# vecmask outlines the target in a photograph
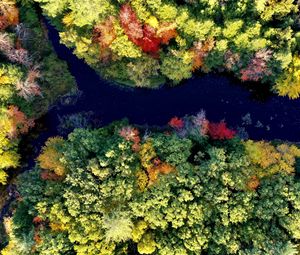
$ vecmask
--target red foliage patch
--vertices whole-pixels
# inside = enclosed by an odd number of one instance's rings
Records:
[[[143,38],[139,39],[136,44],[141,47],[144,52],[150,53],[154,53],[154,54],[158,52],[160,48],[161,39],[156,36],[156,32],[155,29],[148,25],[144,25],[143,28]]]
[[[121,6],[119,16],[121,23],[122,28],[123,28],[125,33],[132,42],[141,48],[144,52],[156,55],[159,50],[162,39],[156,35],[156,30],[148,25],[143,25],[138,19],[135,13],[129,4],[125,4]],[[163,41],[167,41],[166,37]]]
[[[260,50],[259,50],[251,60],[247,67],[243,69],[240,71],[241,75],[241,80],[244,81],[258,81],[264,77],[265,76],[271,75],[272,73],[268,67],[268,62],[271,58],[273,53],[271,50],[264,49]]]
[[[129,38],[130,40],[136,44],[137,44],[137,40],[142,38],[143,36],[143,30],[142,25],[138,19],[137,18],[135,12],[134,12],[129,4],[125,4],[121,6],[119,16],[122,28],[123,28],[125,33]]]
[[[227,124],[223,121],[219,123],[209,123],[208,126],[208,133],[211,138],[217,140],[233,139],[236,133],[237,132],[228,128],[227,129]]]
[[[37,225],[42,223],[43,222],[42,218],[41,218],[38,216],[37,216],[33,218],[33,223]]]
[[[63,177],[58,175],[53,172],[47,170],[43,170],[45,171],[42,171],[40,175],[41,179],[45,180],[58,181],[64,180],[63,179]]]
[[[141,139],[139,135],[139,130],[135,128],[128,126],[129,127],[124,127],[119,131],[119,135],[124,138],[128,141],[133,141],[132,150],[136,152],[139,151],[140,146],[139,142],[140,144]]]
[[[184,126],[184,121],[181,119],[177,117],[173,117],[168,123],[168,125],[172,127],[172,128],[179,129],[183,128]]]

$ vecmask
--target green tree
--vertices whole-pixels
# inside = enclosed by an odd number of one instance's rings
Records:
[[[295,157],[298,157],[298,148],[284,144],[279,144],[275,147],[265,142],[242,141],[237,138],[226,141],[209,140],[203,133],[201,140],[191,132],[192,124],[199,123],[201,116],[183,119],[187,128],[186,132],[175,130],[163,133],[155,131],[142,139],[143,131],[127,125],[118,123],[95,130],[76,129],[63,143],[61,152],[67,169],[64,178],[54,180],[44,179],[42,172],[38,167],[20,177],[18,185],[22,200],[13,216],[12,232],[8,246],[4,250],[14,250],[18,247],[15,240],[20,240],[24,234],[26,238],[31,237],[34,230],[34,246],[37,254],[128,254],[137,249],[138,254],[150,254],[169,255],[184,254],[188,255],[199,254],[279,254],[294,253],[294,246],[300,238],[299,218],[300,212],[300,184],[294,174]],[[290,167],[288,171],[271,171],[267,174],[257,175],[268,167],[283,163],[279,161],[283,161]],[[265,163],[263,158],[268,158],[269,162]],[[36,223],[30,224],[30,217]],[[146,183],[141,187],[141,181]],[[166,171],[166,165],[170,166]]]

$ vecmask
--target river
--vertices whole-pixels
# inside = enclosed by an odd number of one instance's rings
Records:
[[[35,163],[35,159],[44,143],[49,137],[62,134],[58,129],[61,117],[80,112],[93,112],[93,119],[98,119],[101,126],[123,118],[128,118],[130,122],[138,125],[161,126],[166,125],[171,118],[175,116],[181,117],[194,114],[203,109],[207,114],[208,120],[217,122],[224,119],[232,129],[241,129],[245,131],[250,139],[261,140],[259,139],[270,140],[276,139],[300,142],[300,100],[290,100],[285,97],[279,97],[265,92],[264,85],[258,84],[248,84],[252,91],[242,86],[240,81],[223,74],[213,74],[197,75],[176,87],[163,86],[159,89],[153,90],[138,88],[134,89],[126,88],[100,78],[93,69],[84,62],[73,55],[72,50],[59,43],[59,35],[53,26],[46,22],[49,38],[59,58],[67,62],[71,73],[76,79],[81,95],[74,104],[66,104],[58,103],[43,117],[37,121],[37,127],[28,136],[24,138],[20,146],[22,151],[26,156],[22,159],[26,163],[22,171],[30,170]],[[10,204],[14,199],[12,194],[0,212],[0,221],[7,212]],[[14,195],[14,188],[10,184],[7,189],[12,189]]]
[[[209,121],[219,121],[224,119],[230,126],[236,129],[240,127],[245,129],[251,139],[260,139],[271,140],[276,139],[287,140],[296,142],[300,141],[300,99],[292,100],[274,95],[267,96],[263,95],[264,99],[259,99],[236,79],[231,78],[227,75],[217,74],[206,74],[199,76],[195,76],[176,87],[163,86],[159,89],[153,90],[141,88],[132,89],[122,87],[100,78],[93,69],[84,62],[73,55],[72,50],[59,43],[59,36],[55,28],[46,22],[50,39],[58,56],[67,62],[71,73],[75,78],[82,94],[77,103],[69,106],[58,106],[52,109],[44,118],[49,133],[55,135],[58,123],[58,116],[84,111],[92,111],[101,124],[105,125],[109,123],[127,117],[131,123],[143,125],[165,125],[173,117],[195,114],[202,109],[206,111]],[[256,93],[265,93],[262,84],[249,84],[253,88],[258,87]]]

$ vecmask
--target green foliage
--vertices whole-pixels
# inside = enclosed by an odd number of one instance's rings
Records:
[[[298,56],[299,44],[299,29],[298,23],[299,8],[296,2],[292,0],[277,1],[259,0],[220,1],[212,0],[185,0],[185,4],[168,0],[135,0],[128,2],[124,1],[100,0],[84,1],[79,3],[73,0],[32,0],[40,4],[45,14],[50,17],[52,22],[60,30],[61,41],[69,47],[74,48],[74,52],[78,57],[82,58],[103,76],[129,86],[133,86],[154,88],[165,82],[166,78],[176,84],[192,76],[192,72],[198,70],[206,72],[218,70],[232,72],[235,76],[244,80],[251,80],[271,83],[278,95],[287,95],[291,98],[299,97],[295,72],[290,72],[290,64],[294,55],[294,65]],[[108,44],[101,44],[97,38],[106,36],[96,31],[100,24],[106,24],[106,29],[109,33]],[[265,58],[263,63],[251,66],[255,59],[256,54],[261,51],[272,52],[271,57]],[[210,49],[205,48],[206,40],[213,40],[214,44]],[[253,73],[247,76],[243,75],[246,67]],[[268,67],[262,69],[262,65]]]
[[[300,59],[297,55],[293,57],[292,62],[289,67],[279,78],[274,88],[277,93],[282,96],[287,96],[292,99],[298,98],[300,94]]]
[[[19,135],[27,132],[34,124],[33,120],[41,116],[47,112],[49,108],[59,97],[75,90],[75,82],[73,78],[69,73],[66,64],[58,59],[47,39],[41,23],[33,7],[33,4],[28,1],[19,1],[17,6],[14,1],[5,1],[0,4],[1,22],[6,18],[6,26],[0,28],[0,115],[0,185],[6,184],[10,169],[19,167],[20,163],[20,156],[18,152]]]
[[[18,209],[15,214],[13,220],[13,230],[16,237],[21,238],[24,236],[24,233],[28,233],[32,232],[33,228],[32,224],[33,220],[33,219],[32,215],[29,215],[28,212],[30,208],[29,209],[29,205],[22,202],[20,202],[18,206]]]
[[[166,56],[163,60],[161,67],[161,71],[165,76],[174,81],[175,84],[178,83],[183,79],[187,79],[191,77],[192,75],[192,69],[191,65],[192,61],[192,57],[190,53],[186,52],[177,52],[172,55]]]
[[[18,185],[22,199],[13,216],[13,225],[7,250],[16,248],[14,240],[20,238],[21,233],[28,237],[32,235],[32,227],[35,233],[34,247],[37,254],[117,254],[132,254],[135,249],[140,254],[174,255],[213,254],[240,254],[244,255],[261,254],[295,254],[296,244],[300,237],[300,182],[295,178],[293,169],[300,150],[295,146],[277,143],[276,147],[266,142],[241,141],[237,138],[225,141],[212,141],[203,133],[196,136],[191,129],[178,136],[177,132],[155,132],[143,136],[143,130],[139,130],[123,122],[95,130],[76,129],[60,147],[61,159],[67,170],[64,177],[59,179],[51,179],[38,167],[20,177]],[[191,119],[204,124],[203,115]],[[277,164],[285,167],[272,170]],[[34,218],[35,224],[30,226],[30,219]],[[265,163],[266,157],[270,162]]]
[[[287,243],[286,247],[285,247],[283,252],[282,255],[297,255],[299,254],[298,247],[298,246],[291,243]]]
[[[287,14],[292,13],[297,11],[297,6],[294,5],[294,1],[292,0],[286,0],[278,2],[276,1],[270,1],[270,4],[268,1],[264,0],[256,0],[255,2],[255,6],[260,16],[263,21],[270,21],[274,18],[280,20],[284,19]]]
[[[40,255],[70,255],[74,254],[72,251],[72,246],[68,239],[65,233],[53,233],[46,231],[42,231],[41,236],[43,240],[43,244],[37,246]]]
[[[15,84],[22,78],[23,74],[21,70],[16,66],[10,64],[6,65],[2,64],[0,67],[0,99],[2,103],[13,103],[12,99],[16,91],[15,90]]]
[[[103,221],[103,227],[105,230],[105,238],[107,242],[113,241],[114,242],[123,242],[128,240],[131,239],[132,231],[132,226],[133,224],[130,219],[126,215],[122,217],[121,215],[111,217],[107,216]]]
[[[24,233],[19,237],[15,236],[13,232],[13,228],[12,221],[10,218],[5,218],[5,223],[6,231],[9,237],[9,243],[4,249],[0,251],[2,255],[13,255],[17,254],[24,255],[31,255],[33,250],[32,249],[34,244],[33,235],[34,235],[33,231],[28,232]]]
[[[0,250],[4,248],[6,245],[8,241],[8,238],[6,234],[5,227],[3,222],[1,222],[0,225]]]
[[[154,87],[160,84],[155,84],[155,79],[160,79],[158,71],[159,67],[159,62],[153,58],[145,57],[146,58],[141,58],[139,61],[131,62],[127,64],[127,71],[128,75],[135,85],[139,87]]]

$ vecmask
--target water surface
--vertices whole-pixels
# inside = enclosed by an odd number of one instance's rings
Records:
[[[164,125],[174,116],[181,116],[194,114],[204,108],[210,121],[216,121],[225,120],[232,128],[244,127],[248,133],[251,139],[280,139],[292,141],[300,141],[300,100],[290,100],[285,97],[272,96],[262,101],[253,99],[253,94],[241,85],[239,81],[220,74],[208,74],[195,77],[184,82],[180,86],[174,87],[165,86],[156,90],[152,90],[139,88],[135,89],[126,88],[115,85],[111,82],[101,79],[92,68],[72,54],[72,50],[59,43],[59,37],[57,31],[47,23],[50,39],[58,56],[68,63],[70,71],[75,78],[82,95],[76,104],[71,106],[56,107],[47,114],[45,119],[50,133],[55,133],[58,122],[57,116],[84,111],[93,111],[96,117],[104,125],[125,117],[135,124]],[[241,119],[246,115],[251,116],[251,124],[247,124]],[[253,86],[265,86],[260,83]]]

